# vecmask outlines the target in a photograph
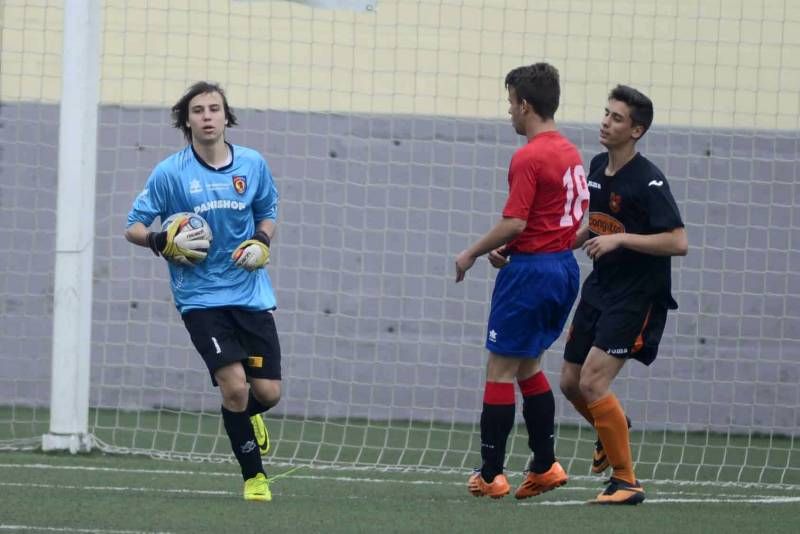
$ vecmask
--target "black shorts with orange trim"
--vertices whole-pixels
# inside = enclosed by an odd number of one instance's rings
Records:
[[[213,374],[216,370],[234,362],[241,362],[248,377],[263,378],[275,380],[281,380],[281,351],[274,319],[271,310],[255,311],[238,308],[210,308],[190,310],[181,316],[195,347],[202,357],[209,371],[213,385],[218,386]]]
[[[667,318],[667,308],[650,301],[625,301],[611,305],[602,311],[581,299],[576,310],[569,330],[564,352],[564,358],[567,362],[583,365],[590,350],[594,345],[615,357],[635,359],[648,366],[655,360]]]

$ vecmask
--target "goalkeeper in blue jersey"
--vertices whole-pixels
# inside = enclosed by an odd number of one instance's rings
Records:
[[[222,419],[244,479],[245,500],[270,501],[271,495],[261,456],[269,449],[269,438],[261,414],[278,403],[281,392],[281,352],[272,313],[277,304],[269,276],[263,267],[268,263],[270,242],[274,232],[279,198],[270,170],[262,156],[254,150],[228,143],[224,136],[226,127],[236,125],[236,118],[220,85],[199,81],[192,85],[172,109],[173,125],[183,132],[189,144],[157,165],[134,202],[127,219],[126,240],[149,249],[169,262],[171,287],[176,304],[195,347],[202,357],[222,397]],[[178,212],[195,212],[206,220],[213,235],[212,245],[202,229],[179,232],[184,218],[179,217],[162,231],[149,231],[149,227],[158,216],[161,221]]]

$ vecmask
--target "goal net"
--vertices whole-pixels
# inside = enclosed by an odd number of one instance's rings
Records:
[[[97,163],[89,431],[100,449],[176,458],[232,460],[219,415],[219,397],[173,306],[164,262],[123,239],[126,214],[154,164],[183,146],[181,133],[169,127],[169,108],[192,82],[205,79],[221,82],[241,124],[228,130],[228,140],[260,150],[270,164],[282,198],[270,272],[279,299],[276,319],[283,351],[284,394],[280,404],[265,415],[274,445],[269,462],[395,469],[465,470],[479,464],[478,426],[486,356],[483,344],[494,271],[480,259],[462,284],[454,284],[453,257],[497,221],[507,193],[506,165],[521,141],[508,123],[503,78],[510,68],[545,59],[561,71],[562,101],[556,117],[563,132],[578,145],[586,162],[601,149],[596,134],[609,89],[618,83],[632,84],[653,98],[656,122],[638,147],[667,174],[688,229],[690,253],[673,261],[673,289],[680,308],[669,317],[658,359],[651,367],[628,364],[612,387],[633,422],[632,438],[637,474],[642,478],[800,484],[800,277],[794,268],[800,261],[799,203],[800,11],[793,3],[764,1],[696,2],[442,0],[351,2],[370,9],[332,9],[284,1],[172,2],[100,1],[103,21]],[[0,205],[0,449],[36,448],[49,427],[50,389],[51,367],[62,2],[7,0],[0,5]],[[557,391],[557,454],[572,475],[588,474],[595,433]],[[528,454],[524,426],[519,425],[509,441],[508,470],[522,470]],[[563,338],[543,356],[549,382],[557,389]],[[580,257],[583,277],[592,266]]]

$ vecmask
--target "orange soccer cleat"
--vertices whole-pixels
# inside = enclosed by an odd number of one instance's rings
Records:
[[[522,483],[516,490],[515,495],[515,499],[523,499],[539,495],[545,492],[550,491],[567,483],[568,477],[560,463],[556,461],[552,465],[549,470],[544,473],[539,474],[529,471]]]
[[[480,471],[475,471],[470,477],[468,481],[468,491],[473,495],[477,497],[488,496],[493,499],[499,499],[510,493],[510,487],[507,478],[504,474],[500,474],[496,475],[491,483],[487,483],[483,478]]]

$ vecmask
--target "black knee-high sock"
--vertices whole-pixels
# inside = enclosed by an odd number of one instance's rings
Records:
[[[544,373],[541,371],[518,383],[523,395],[523,415],[529,436],[528,443],[534,456],[529,469],[535,473],[543,473],[550,469],[555,460],[554,443],[554,422],[555,406],[554,397]]]
[[[513,427],[515,411],[514,389],[513,383],[487,382],[485,387],[483,408],[480,421],[481,433],[481,454],[482,460],[481,475],[486,482],[492,482],[496,475],[503,472],[507,439]]]
[[[258,473],[264,471],[261,458],[247,411],[239,412],[233,412],[227,409],[223,406],[221,409],[224,426],[229,437],[234,454],[240,465],[243,477],[246,480],[253,477]]]
[[[251,416],[265,412],[270,408],[261,403],[254,395],[252,389],[250,389],[248,399],[247,412],[248,416]]]

